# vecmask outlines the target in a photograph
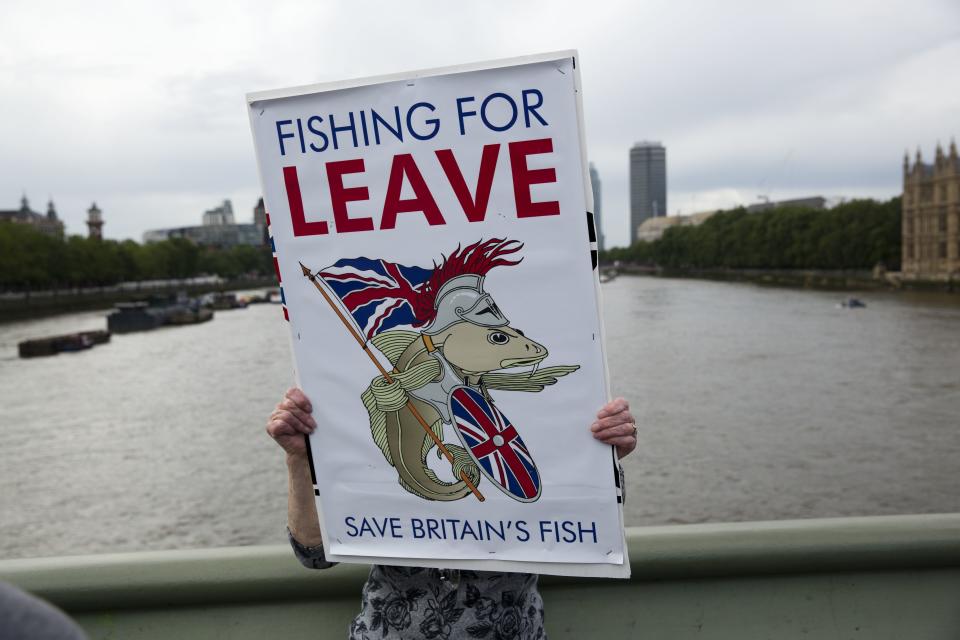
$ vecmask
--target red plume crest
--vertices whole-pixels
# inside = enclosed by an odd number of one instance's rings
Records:
[[[524,245],[518,241],[498,238],[492,238],[486,241],[480,240],[461,249],[460,245],[448,256],[444,256],[442,263],[438,266],[435,261],[432,275],[422,286],[413,304],[418,326],[426,325],[433,320],[436,315],[434,305],[437,293],[445,283],[457,276],[465,274],[485,275],[493,268],[499,266],[512,266],[520,263],[523,258],[512,260],[505,257],[519,251]]]

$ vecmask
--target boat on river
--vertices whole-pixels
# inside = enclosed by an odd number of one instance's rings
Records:
[[[146,302],[130,302],[128,303],[118,303],[115,307],[114,311],[107,316],[108,330],[114,333],[125,333],[152,330],[162,325],[165,320],[165,310],[159,307],[152,307]]]
[[[867,306],[864,302],[859,299],[854,297],[849,298],[841,302],[841,308],[864,308]]]
[[[244,299],[247,304],[253,304],[280,303],[280,295],[279,290],[273,289],[275,290],[268,290],[260,294],[253,294],[248,296]]]
[[[110,331],[94,330],[21,341],[18,345],[18,353],[21,358],[27,358],[49,356],[67,352],[74,352],[89,349],[99,344],[104,344],[110,341]]]
[[[149,302],[118,303],[113,312],[107,316],[108,328],[113,333],[125,333],[152,330],[164,325],[178,326],[201,323],[211,320],[214,316],[213,311],[202,306],[199,300],[188,298],[184,294],[171,299],[154,299]]]
[[[203,305],[217,311],[222,310],[243,309],[247,307],[250,301],[244,298],[240,298],[234,293],[216,293],[210,295],[203,301]]]

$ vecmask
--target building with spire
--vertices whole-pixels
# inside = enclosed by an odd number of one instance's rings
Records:
[[[937,144],[934,161],[930,164],[924,163],[920,149],[917,150],[914,163],[910,163],[909,154],[905,154],[903,164],[902,229],[902,272],[907,278],[937,279],[960,276],[960,161],[957,150],[956,142],[952,140],[947,153]]]
[[[102,240],[102,228],[104,224],[101,211],[94,202],[88,210],[88,217],[86,221],[88,228],[88,237],[92,239]]]
[[[253,211],[253,221],[255,226],[257,226],[261,233],[262,243],[263,245],[269,244],[269,234],[266,211],[263,197],[260,197]]]
[[[4,222],[26,224],[41,232],[53,237],[62,238],[64,234],[64,227],[63,222],[59,220],[54,203],[51,198],[48,203],[46,214],[34,211],[30,207],[28,197],[24,194],[21,199],[20,208],[10,210],[0,210],[0,223]]]

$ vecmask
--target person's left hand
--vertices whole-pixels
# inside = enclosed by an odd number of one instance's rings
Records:
[[[617,398],[602,407],[597,415],[597,419],[590,428],[594,438],[606,444],[616,446],[618,458],[622,458],[629,454],[637,447],[637,429],[634,418],[630,412],[628,402],[623,398]]]

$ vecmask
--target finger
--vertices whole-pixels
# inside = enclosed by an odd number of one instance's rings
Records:
[[[270,420],[283,422],[287,424],[292,428],[301,433],[309,434],[315,430],[315,426],[301,420],[297,415],[285,410],[278,410],[273,413]]]
[[[605,441],[615,438],[622,437],[636,437],[635,425],[631,424],[621,425],[602,431],[593,433],[593,436],[598,439]]]
[[[635,424],[635,419],[629,411],[624,411],[613,416],[596,420],[591,426],[591,431],[595,432],[600,432],[611,428],[615,428],[625,424],[631,425]]]
[[[311,415],[294,408],[288,408],[283,405],[278,405],[274,412],[270,415],[269,419],[279,418],[284,420],[286,416],[292,416],[298,421],[313,428],[316,428],[316,423]]]
[[[267,424],[266,431],[271,438],[276,439],[287,436],[301,435],[301,433],[288,423],[281,420],[272,420]]]
[[[302,422],[316,429],[317,423],[310,413],[303,410],[288,401],[284,401],[277,407],[277,411],[285,411],[297,417]]]
[[[605,444],[616,446],[622,448],[632,448],[636,447],[637,441],[634,436],[621,436],[607,439],[598,439]]]
[[[603,406],[597,414],[597,418],[601,418],[608,417],[629,409],[629,404],[623,397],[619,397]]]
[[[292,386],[285,394],[285,400],[291,401],[298,408],[309,413],[312,412],[312,404],[301,389]]]
[[[291,405],[304,411],[308,412],[312,412],[312,404],[300,388],[292,387],[285,394],[281,404]]]
[[[617,454],[618,459],[621,459],[627,456],[636,450],[637,444],[633,443],[628,445],[623,445],[615,447]]]

